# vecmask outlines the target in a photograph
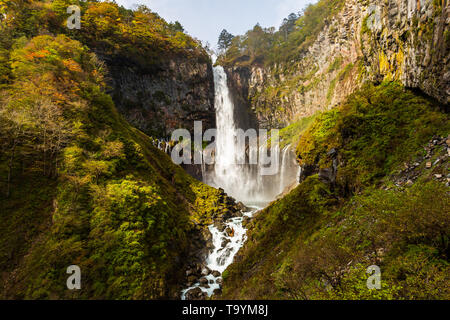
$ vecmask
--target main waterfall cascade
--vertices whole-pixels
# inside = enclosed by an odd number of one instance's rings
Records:
[[[296,162],[294,153],[289,146],[285,147],[280,153],[278,174],[265,176],[261,174],[261,166],[250,164],[237,164],[245,162],[246,155],[241,153],[238,145],[237,134],[238,128],[236,124],[234,105],[231,98],[227,83],[227,76],[222,66],[214,67],[215,99],[217,134],[215,158],[215,166],[209,171],[204,168],[203,177],[203,181],[208,184],[217,188],[223,188],[227,194],[246,204],[252,204],[265,205],[273,200],[289,186],[293,185],[297,180],[300,168]],[[259,154],[267,151],[265,146],[259,145]]]
[[[198,288],[205,294],[210,296],[220,289],[222,281],[221,275],[233,261],[234,257],[247,240],[246,232],[243,223],[245,217],[251,218],[253,214],[260,210],[282,193],[286,188],[295,184],[299,180],[300,168],[295,160],[295,155],[289,145],[284,147],[279,156],[278,162],[280,166],[278,174],[271,176],[262,176],[260,165],[240,164],[246,155],[239,154],[238,142],[236,138],[237,128],[234,116],[234,109],[227,83],[227,76],[222,66],[216,66],[214,71],[216,120],[217,126],[215,161],[214,167],[208,170],[206,164],[202,165],[203,182],[212,186],[224,189],[227,194],[242,202],[252,210],[243,214],[243,217],[235,217],[225,222],[225,228],[221,231],[214,225],[209,226],[214,247],[206,259],[206,271],[203,278],[192,286],[182,291],[181,298],[186,299],[187,293]],[[266,145],[252,150],[262,152],[267,152]],[[226,230],[232,230],[231,234]]]

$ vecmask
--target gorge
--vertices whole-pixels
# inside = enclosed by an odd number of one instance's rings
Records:
[[[208,170],[204,169],[202,173],[203,182],[217,188],[222,188],[228,194],[248,207],[247,212],[241,212],[241,217],[234,217],[218,224],[212,224],[208,228],[212,235],[212,248],[206,259],[206,265],[202,268],[200,281],[182,291],[182,299],[203,297],[205,292],[209,297],[216,292],[220,292],[222,281],[221,275],[232,262],[234,257],[247,239],[246,230],[243,225],[244,217],[250,219],[256,211],[261,210],[282,193],[285,189],[294,187],[298,181],[300,170],[290,146],[286,146],[280,154],[277,148],[276,174],[271,176],[263,175],[260,169],[261,161],[254,165],[245,162],[248,157],[238,145],[237,132],[238,128],[235,116],[235,107],[228,87],[227,76],[222,66],[215,66],[214,71],[215,103],[217,130],[217,136],[215,144],[215,164]],[[260,150],[259,157],[263,152],[267,152],[265,145],[256,145],[255,150]]]
[[[144,5],[129,9],[109,1],[81,1],[81,30],[66,29],[68,0],[0,0],[0,299],[158,300],[163,299],[292,300],[450,299],[450,200],[450,123],[449,119],[450,73],[450,7],[447,0],[320,0],[286,19],[279,28],[265,28],[257,24],[243,35],[229,36],[214,62],[207,46],[184,31],[180,23],[170,23]],[[202,132],[216,128],[215,165],[175,165],[170,156],[175,144],[169,137],[175,129],[184,129],[192,135],[195,121],[202,121]],[[268,130],[270,137],[241,149],[235,135],[241,130]],[[82,290],[67,290],[67,266],[78,265],[82,275]],[[383,272],[380,290],[368,289],[366,268],[375,265]],[[261,157],[275,154],[276,174],[264,175],[267,163]],[[270,134],[280,129],[278,146]],[[243,162],[251,158],[259,160],[256,164]]]

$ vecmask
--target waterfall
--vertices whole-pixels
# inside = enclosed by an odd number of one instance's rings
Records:
[[[280,186],[279,193],[281,194],[286,186],[285,183],[285,178],[287,170],[288,162],[289,161],[287,153],[289,152],[290,146],[290,144],[283,149],[282,155],[280,179]]]
[[[209,225],[209,230],[212,234],[213,244],[214,247],[207,258],[205,263],[207,268],[212,271],[217,271],[221,274],[215,276],[213,272],[209,272],[204,276],[208,281],[208,286],[202,286],[199,281],[190,287],[181,291],[181,300],[186,300],[186,293],[195,288],[200,288],[202,292],[206,293],[208,297],[211,297],[216,289],[220,289],[222,281],[222,274],[233,261],[234,257],[247,240],[246,230],[243,226],[243,217],[237,217],[228,220],[225,224],[227,228],[230,228],[234,231],[232,235],[227,234],[226,230],[220,232],[217,227],[213,225]],[[251,218],[256,211],[262,208],[253,208],[253,210],[243,215],[250,218]],[[224,246],[224,240],[226,244]]]
[[[168,142],[166,142],[165,149],[165,153],[168,154],[169,154],[170,150],[170,146]]]
[[[217,130],[215,160],[215,164],[212,170],[209,171],[202,167],[204,182],[209,184],[217,188],[223,188],[227,194],[238,200],[250,205],[255,204],[262,205],[267,204],[276,198],[276,196],[283,192],[286,187],[295,183],[298,169],[298,165],[292,165],[295,161],[295,156],[289,146],[283,149],[278,161],[282,165],[277,175],[271,176],[262,176],[260,165],[245,164],[246,154],[240,150],[237,137],[238,128],[236,124],[234,105],[231,98],[227,82],[227,75],[222,66],[216,66],[214,70],[215,96],[216,122]],[[260,145],[255,148],[250,148],[250,153],[259,152],[259,155],[267,151],[266,145]]]
[[[262,197],[256,197],[257,192],[260,188],[258,181],[250,166],[243,164],[239,164],[245,162],[245,154],[241,154],[238,144],[237,137],[237,129],[236,122],[234,118],[234,105],[231,99],[227,83],[227,76],[222,66],[214,67],[215,100],[217,132],[215,165],[213,172],[207,173],[207,177],[206,181],[211,182],[213,186],[222,188],[231,196],[240,201],[263,201]]]

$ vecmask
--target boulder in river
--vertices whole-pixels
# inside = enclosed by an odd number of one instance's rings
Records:
[[[186,276],[188,277],[194,274],[194,270],[192,269],[190,269],[186,271]]]
[[[204,276],[208,276],[211,272],[211,271],[206,265],[202,270],[201,275]]]
[[[189,277],[188,275],[187,281],[188,279],[188,283],[194,283],[197,279],[198,278],[194,275],[190,275]]]
[[[207,278],[204,277],[199,280],[201,286],[208,285],[209,282]]]
[[[240,210],[242,212],[250,212],[251,210],[251,209],[245,206],[242,202],[238,202],[236,206],[238,210]]]
[[[215,278],[216,276],[216,278],[221,276],[221,273],[218,271],[212,271],[211,273]]]
[[[199,287],[192,289],[187,292],[186,292],[185,296],[186,300],[202,300],[206,299],[207,295],[206,293],[202,291]]]
[[[231,242],[229,239],[224,239],[221,244],[221,247],[224,248],[225,248],[227,244]]]
[[[229,227],[227,227],[225,231],[227,235],[227,236],[232,237],[234,236],[235,232],[235,230],[233,228]]]
[[[224,222],[220,221],[216,221],[214,225],[219,231],[219,232],[223,232],[226,228],[226,226]]]

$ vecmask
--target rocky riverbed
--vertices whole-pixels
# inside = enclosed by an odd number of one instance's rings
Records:
[[[238,203],[240,210],[232,216],[224,216],[214,221],[214,223],[208,227],[211,236],[208,240],[205,248],[207,252],[206,253],[203,261],[190,265],[186,272],[186,282],[185,289],[181,293],[182,300],[202,300],[217,294],[221,294],[222,282],[222,274],[233,261],[235,255],[243,245],[247,239],[245,226],[251,218],[260,208],[247,208],[242,203]]]

